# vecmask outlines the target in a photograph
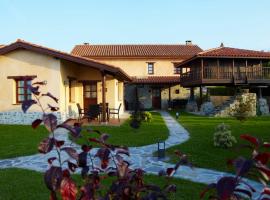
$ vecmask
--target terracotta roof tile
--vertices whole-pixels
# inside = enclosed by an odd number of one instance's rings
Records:
[[[260,57],[270,57],[270,52],[257,51],[253,50],[242,49],[227,47],[221,47],[204,51],[203,51],[197,54],[198,56],[202,56],[219,57]]]
[[[247,58],[254,59],[270,59],[270,52],[259,51],[243,49],[227,47],[217,47],[219,48],[215,48],[203,51],[198,53],[192,57],[183,61],[176,65],[178,67],[180,67],[198,58],[244,58],[249,59]]]
[[[65,60],[85,65],[99,70],[104,71],[124,80],[130,81],[131,79],[123,70],[119,68],[112,65],[110,65],[97,61],[96,60],[83,57],[74,55],[56,50],[31,43],[18,39],[16,42],[12,43],[1,48],[0,49],[0,55],[5,54],[11,51],[18,49],[26,49],[28,50],[37,52],[52,56]]]
[[[145,84],[162,84],[179,83],[180,81],[180,76],[149,76],[147,77],[142,77],[144,78],[136,77],[132,77],[132,83]]]
[[[71,53],[75,55],[79,55],[85,57],[168,57],[187,58],[192,56],[202,51],[202,49],[196,45],[164,45],[166,44],[158,45],[153,44],[151,45],[144,44],[146,45],[92,45],[86,44],[84,45],[76,45],[73,49]]]

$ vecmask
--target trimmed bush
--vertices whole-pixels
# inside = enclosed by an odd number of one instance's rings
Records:
[[[231,135],[231,131],[229,126],[223,123],[221,124],[219,124],[216,128],[216,132],[214,134],[214,146],[224,148],[229,148],[233,146],[233,144],[237,142],[234,136]]]
[[[144,111],[146,112],[142,112],[141,116],[142,114],[142,120],[144,120],[146,122],[151,122],[153,117],[152,118],[152,114],[150,112]]]

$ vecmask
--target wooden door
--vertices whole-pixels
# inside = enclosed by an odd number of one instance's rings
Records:
[[[86,112],[88,110],[90,105],[97,104],[97,84],[96,82],[94,83],[84,83],[83,87],[84,101],[84,108]]]
[[[160,109],[161,107],[161,92],[160,88],[153,88],[152,91],[152,107],[155,109]]]

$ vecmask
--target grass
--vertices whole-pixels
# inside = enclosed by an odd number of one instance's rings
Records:
[[[46,200],[49,198],[49,192],[45,185],[43,181],[43,174],[34,171],[19,169],[12,168],[10,169],[0,169],[0,200],[27,200],[31,199]],[[184,180],[178,179],[174,179],[173,183],[177,185],[177,193],[175,194],[175,198],[171,199],[184,200],[190,200],[199,199],[199,195],[201,191],[205,188],[205,185]],[[160,177],[152,175],[146,175],[145,182],[151,184],[155,184],[161,186],[165,185],[164,179]],[[79,175],[74,175],[73,177],[77,184],[78,185],[82,185],[82,181]],[[111,181],[110,179],[105,179],[103,183],[106,188],[108,187]]]
[[[39,143],[42,139],[48,135],[48,133],[45,128],[46,127],[41,126],[35,130],[33,130],[31,126],[23,125],[0,125],[0,159],[3,159],[15,157],[29,155],[37,153],[37,147]]]
[[[98,130],[104,133],[110,134],[109,140],[108,138],[108,143],[112,144],[130,146],[128,147],[142,146],[156,143],[160,140],[162,141],[167,139],[169,132],[167,127],[163,119],[159,113],[155,112],[151,112],[153,117],[152,122],[142,122],[139,129],[135,129],[131,128],[129,124],[130,120],[128,120],[120,126],[100,126],[92,127],[90,128]],[[85,144],[86,138],[94,137],[98,137],[98,134],[90,134],[86,131],[82,132],[83,137],[75,141],[76,143],[81,144]]]
[[[257,117],[251,118],[244,122],[239,122],[238,120],[231,118],[219,118],[199,116],[194,115],[182,112],[180,117],[181,118],[177,120],[187,129],[190,134],[190,139],[186,142],[182,144],[172,147],[168,149],[167,154],[171,158],[169,162],[176,162],[177,160],[176,156],[174,155],[174,151],[178,149],[182,152],[188,155],[193,164],[198,167],[214,169],[221,171],[227,171],[232,172],[232,169],[227,167],[226,163],[227,159],[238,157],[239,154],[246,157],[250,154],[249,150],[241,148],[234,148],[241,144],[247,143],[238,137],[242,134],[249,134],[257,137],[266,141],[270,141],[270,117]],[[237,139],[237,143],[234,147],[229,149],[225,149],[214,147],[213,142],[213,136],[216,126],[223,122],[226,124],[230,125],[232,133]],[[175,116],[175,111],[172,111],[170,115]]]

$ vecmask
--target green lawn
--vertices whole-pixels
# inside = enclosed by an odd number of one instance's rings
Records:
[[[12,169],[4,169],[0,170],[0,200],[28,200],[32,199],[45,200],[49,199],[49,192],[45,185],[43,181],[43,175],[37,172],[28,170],[18,169],[10,168]],[[177,185],[177,193],[175,194],[175,198],[171,199],[184,200],[190,200],[199,199],[199,195],[201,191],[205,188],[205,185],[191,182],[189,181],[178,179],[174,179],[173,183]],[[152,175],[147,175],[145,181],[150,184],[155,184],[160,186],[164,186],[165,182],[163,178]],[[78,186],[82,185],[81,179],[79,175],[73,176]],[[106,189],[107,188],[111,180],[105,179],[103,183]]]
[[[37,153],[37,147],[39,143],[42,139],[48,135],[48,133],[44,127],[42,126],[38,128],[34,131],[31,126],[21,125],[0,125],[0,159],[2,159],[20,156],[27,155],[29,155]]]
[[[249,152],[248,150],[239,148],[224,149],[218,148],[213,146],[213,136],[216,125],[217,125],[223,122],[231,126],[232,133],[236,138],[238,142],[234,147],[237,147],[237,145],[247,143],[240,139],[239,138],[240,134],[250,134],[256,136],[269,142],[270,140],[270,117],[255,117],[248,120],[244,122],[240,122],[232,118],[220,118],[197,116],[182,112],[179,120],[182,125],[189,131],[190,135],[190,140],[180,145],[178,145],[168,149],[168,154],[171,158],[170,162],[176,162],[177,158],[175,157],[173,152],[177,149],[184,153],[188,154],[193,164],[198,167],[215,169],[221,171],[232,171],[232,169],[227,167],[226,163],[227,159],[237,157],[237,155],[242,155],[247,156]],[[175,112],[171,111],[172,116],[175,116]]]
[[[123,145],[130,146],[128,147],[140,146],[157,143],[159,139],[160,140],[166,140],[169,134],[169,132],[165,123],[163,119],[160,114],[156,112],[152,112],[153,120],[150,122],[142,122],[141,126],[139,129],[135,129],[131,128],[129,124],[129,119],[120,126],[103,126],[91,127],[92,129],[96,129],[104,133],[106,133],[110,135],[108,142],[112,144]],[[83,131],[82,136],[83,134],[83,138],[81,138],[75,141],[76,143],[81,144],[85,144],[86,137],[87,138],[92,137],[96,137],[99,135],[95,134],[91,133],[91,134],[85,131]]]

